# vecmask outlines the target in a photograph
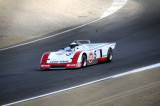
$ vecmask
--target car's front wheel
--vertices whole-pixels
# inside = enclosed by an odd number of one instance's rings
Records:
[[[82,55],[82,67],[86,67],[87,65],[87,59],[86,55]]]

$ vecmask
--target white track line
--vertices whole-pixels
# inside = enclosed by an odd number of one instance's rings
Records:
[[[17,45],[4,48],[0,49],[0,51],[8,50],[9,49],[14,48],[25,45],[40,41],[46,39],[59,35],[69,32],[82,27],[95,22],[100,20],[112,14],[117,11],[121,8],[126,4],[127,0],[113,0],[112,5],[111,4],[110,8],[108,8],[106,12],[99,18],[88,23],[81,25],[77,27],[75,27],[71,29],[65,31],[52,35],[38,39],[28,42],[19,44]]]
[[[130,71],[115,75],[108,77],[107,77],[93,81],[86,83],[76,86],[75,86],[68,88],[64,89],[49,93],[41,95],[26,99],[18,101],[3,105],[1,106],[7,106],[23,102],[39,98],[54,94],[66,91],[77,88],[81,87],[95,83],[105,80],[112,78],[115,78],[130,74],[143,71],[147,71],[146,70],[155,68],[160,67],[160,63],[156,63],[158,64],[155,64],[144,67],[136,69]]]

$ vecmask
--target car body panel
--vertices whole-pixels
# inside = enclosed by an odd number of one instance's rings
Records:
[[[88,40],[76,40],[78,41],[73,41],[77,43],[77,44],[74,48],[68,47],[65,48],[57,51],[55,52],[48,52],[44,53],[41,59],[40,65],[40,69],[63,69],[74,68],[78,68],[82,67],[82,55],[86,55],[87,59],[87,65],[90,65],[99,63],[107,61],[107,55],[109,48],[110,48],[114,49],[116,44],[117,43],[90,43],[90,41]],[[88,43],[83,44],[79,42],[82,41],[87,41]]]

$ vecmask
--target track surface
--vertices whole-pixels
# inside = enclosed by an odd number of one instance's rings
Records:
[[[3,51],[0,52],[0,104],[4,104],[15,101],[31,97],[50,92],[69,87],[87,82],[98,79],[104,77],[131,70],[140,67],[160,62],[160,5],[160,0],[149,1],[151,0],[129,0],[125,7],[120,10],[114,14],[97,22],[91,24],[79,29],[63,34],[62,35],[24,46]],[[40,59],[43,53],[48,51],[57,50],[60,48],[64,47],[74,40],[78,39],[89,39],[93,42],[116,42],[117,44],[116,48],[114,51],[114,59],[112,63],[107,64],[107,63],[91,66],[83,69],[73,70],[58,70],[42,71],[38,70],[39,64]]]

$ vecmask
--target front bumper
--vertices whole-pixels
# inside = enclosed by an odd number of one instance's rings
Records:
[[[79,68],[83,65],[80,63],[75,63],[77,64],[73,63],[49,63],[45,64],[41,64],[40,66],[40,69],[66,69],[75,68]]]

